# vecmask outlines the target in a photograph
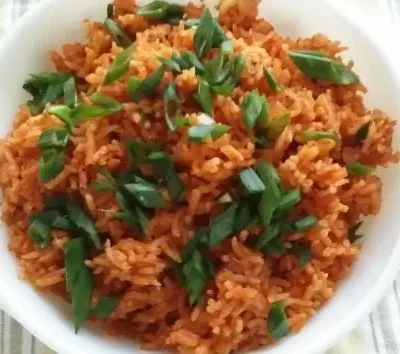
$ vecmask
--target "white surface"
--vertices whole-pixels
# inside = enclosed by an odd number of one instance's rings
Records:
[[[391,168],[382,175],[384,183],[383,205],[381,214],[370,222],[366,230],[368,236],[360,259],[349,278],[343,283],[337,294],[300,333],[283,340],[275,348],[262,349],[258,353],[281,354],[293,353],[308,354],[327,349],[338,337],[351,329],[361,318],[373,309],[395,277],[400,261],[400,219],[398,215],[400,204],[400,189],[397,182],[400,171],[400,165]],[[389,43],[397,43],[395,38],[390,41],[390,33],[384,33],[383,26],[364,22],[351,11],[335,11],[323,0],[264,0],[260,9],[281,33],[296,36],[306,36],[321,31],[351,47],[347,57],[356,60],[356,68],[369,90],[368,103],[383,109],[395,117],[400,117],[400,101],[397,96],[400,91],[400,74],[397,65],[399,56]],[[47,51],[65,41],[81,38],[83,32],[81,20],[86,17],[100,20],[104,18],[107,0],[46,0],[27,17],[5,40],[0,48],[0,66],[2,70],[0,85],[0,105],[2,112],[0,123],[0,135],[5,136],[10,128],[12,118],[19,103],[26,99],[20,86],[29,73],[48,69]],[[78,354],[124,354],[141,352],[133,349],[131,343],[105,338],[88,329],[81,331],[79,335],[74,335],[67,308],[35,292],[28,283],[18,280],[15,262],[6,247],[7,240],[5,226],[0,227],[0,269],[4,270],[1,275],[0,302],[5,309],[32,333],[59,353]],[[380,35],[380,44],[375,37]],[[397,143],[400,141],[397,130]]]

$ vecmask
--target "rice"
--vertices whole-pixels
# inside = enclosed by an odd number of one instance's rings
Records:
[[[72,73],[80,78],[79,93],[82,100],[88,100],[88,92],[102,93],[123,103],[125,110],[105,117],[83,121],[74,128],[64,170],[55,178],[43,185],[38,178],[38,138],[44,130],[61,125],[61,121],[46,111],[33,117],[27,106],[21,106],[8,137],[0,142],[0,185],[3,193],[2,218],[9,227],[9,248],[19,262],[22,276],[40,290],[56,294],[70,301],[70,296],[65,286],[65,270],[63,246],[71,236],[65,231],[53,231],[52,245],[43,249],[37,248],[28,235],[29,215],[42,210],[42,200],[51,195],[65,193],[77,195],[93,218],[97,229],[107,237],[104,250],[96,252],[86,263],[93,270],[96,281],[94,299],[115,292],[123,297],[108,319],[95,321],[111,335],[124,336],[139,340],[145,349],[164,349],[185,354],[228,353],[265,346],[273,341],[266,329],[266,320],[272,303],[283,300],[290,329],[297,332],[315,312],[333,296],[340,281],[348,274],[360,251],[360,245],[348,241],[349,228],[363,217],[378,214],[381,202],[382,183],[376,175],[350,177],[344,165],[355,160],[371,166],[386,166],[399,161],[399,153],[393,150],[392,141],[395,123],[383,112],[366,108],[362,100],[366,89],[359,83],[343,86],[308,79],[290,60],[287,51],[295,49],[318,50],[337,58],[345,48],[321,34],[308,38],[294,40],[280,36],[267,21],[257,18],[257,0],[224,0],[219,4],[219,20],[233,44],[234,51],[245,55],[246,67],[231,97],[217,95],[214,101],[214,121],[232,126],[231,130],[215,140],[209,138],[202,144],[190,143],[185,129],[174,134],[165,126],[162,96],[166,83],[173,79],[181,98],[189,103],[197,88],[198,80],[194,68],[183,71],[174,78],[170,72],[165,73],[157,95],[132,104],[126,94],[126,80],[130,75],[145,79],[160,66],[157,56],[169,58],[173,51],[193,50],[194,29],[186,28],[182,21],[175,26],[146,19],[136,14],[137,6],[130,0],[115,0],[114,9],[118,22],[127,33],[136,38],[136,48],[127,74],[110,85],[102,86],[103,79],[116,55],[123,50],[115,44],[101,23],[85,22],[88,42],[63,45],[60,51],[52,52],[51,57],[57,71]],[[254,164],[259,159],[273,162],[286,188],[301,188],[304,197],[295,212],[316,215],[319,227],[286,235],[285,242],[300,241],[309,246],[312,259],[302,268],[295,255],[289,253],[281,256],[265,255],[248,246],[247,242],[260,231],[251,227],[224,242],[211,253],[219,265],[214,280],[207,285],[203,303],[194,307],[188,306],[186,292],[177,282],[171,270],[170,261],[181,262],[180,252],[191,238],[198,220],[215,216],[216,201],[224,192],[234,190],[234,181],[239,171]],[[185,202],[157,210],[149,225],[145,239],[138,239],[129,225],[103,210],[118,211],[119,207],[113,193],[96,191],[89,186],[99,177],[95,166],[100,165],[114,172],[125,170],[128,162],[124,141],[137,137],[152,143],[161,143],[172,158],[187,189]],[[268,149],[259,149],[245,127],[241,115],[241,105],[245,93],[256,88],[268,97],[272,119],[284,113],[290,113],[291,121]],[[333,132],[342,138],[339,144],[327,139],[300,144],[301,132],[309,129]],[[266,83],[262,72],[266,66],[285,89],[274,93]],[[350,144],[354,135],[367,120],[371,122],[366,139],[358,147]],[[186,18],[198,18],[203,8],[189,3],[185,8]],[[197,121],[197,115],[192,108],[186,115],[192,124]]]

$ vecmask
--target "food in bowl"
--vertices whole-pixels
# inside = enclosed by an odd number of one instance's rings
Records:
[[[56,72],[33,74],[22,86],[32,97],[19,111],[10,134],[0,145],[0,183],[3,193],[3,219],[10,229],[10,250],[16,254],[23,277],[39,290],[60,296],[71,302],[76,332],[87,318],[96,322],[112,335],[127,336],[140,341],[145,348],[174,350],[183,353],[227,353],[261,347],[300,328],[332,295],[360,252],[358,228],[364,217],[379,213],[382,184],[374,168],[398,162],[399,154],[392,149],[394,122],[381,111],[367,109],[362,101],[365,90],[350,64],[344,64],[339,56],[344,48],[319,33],[309,39],[294,40],[279,36],[268,22],[257,18],[257,1],[224,1],[219,5],[217,18],[209,9],[191,4],[183,6],[156,1],[140,7],[130,1],[118,0],[109,6],[104,23],[87,22],[88,42],[68,44],[51,54]]]

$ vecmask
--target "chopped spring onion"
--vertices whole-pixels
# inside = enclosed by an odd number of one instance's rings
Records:
[[[59,151],[56,149],[52,148],[50,149],[46,149],[42,151],[41,156],[39,160],[39,172],[40,180],[44,183],[48,182],[56,176],[63,170],[64,166],[64,160],[65,160],[63,151]]]
[[[358,231],[361,226],[362,226],[363,222],[358,222],[349,229],[348,234],[348,238],[351,244],[352,243],[356,242],[359,238],[360,239],[365,236],[363,235],[358,234]]]
[[[142,17],[149,18],[175,24],[179,22],[182,18],[184,13],[184,9],[183,6],[159,0],[154,0],[143,6],[138,9],[137,14]]]
[[[178,127],[176,123],[176,119],[179,115],[181,106],[179,98],[175,87],[173,83],[169,83],[165,89],[163,99],[164,97],[164,111],[166,123],[168,127],[173,133]]]
[[[45,223],[36,217],[31,223],[28,230],[28,233],[31,239],[38,247],[42,248],[46,248],[50,244],[51,240],[51,228]]]
[[[251,130],[257,125],[265,127],[267,126],[269,118],[269,111],[266,99],[265,97],[260,95],[256,89],[246,95],[242,103],[242,114],[243,120],[247,128]]]
[[[316,141],[324,139],[328,139],[332,140],[336,142],[340,142],[340,138],[334,133],[330,132],[323,132],[319,131],[307,130],[308,131],[304,131],[301,133],[302,141],[305,142],[312,141]]]
[[[98,318],[103,319],[105,319],[109,317],[109,316],[114,310],[117,306],[120,300],[120,296],[114,295],[110,295],[112,296],[105,296],[100,299],[96,304],[94,308],[91,310],[91,314]]]
[[[201,107],[203,112],[211,116],[213,115],[213,102],[211,89],[208,83],[202,80],[199,80],[198,90],[194,97]]]
[[[64,148],[68,144],[70,136],[69,131],[65,128],[54,128],[43,131],[39,138],[38,147],[42,150],[53,148],[60,149]]]
[[[126,184],[124,187],[143,207],[148,208],[161,208],[165,206],[167,202],[163,198],[160,193],[155,186],[148,182],[144,183],[138,183]]]
[[[290,113],[286,113],[274,119],[269,120],[268,125],[267,136],[269,140],[274,141],[284,130],[289,123],[291,119]]]
[[[272,304],[267,320],[267,324],[268,332],[272,337],[276,338],[280,338],[288,335],[290,331],[285,311],[285,307],[282,301],[280,301]]]
[[[104,21],[104,25],[109,34],[110,34],[117,44],[125,48],[129,47],[132,43],[132,41],[129,36],[119,25],[116,21],[110,18],[108,18]]]
[[[190,257],[195,249],[200,245],[207,245],[208,241],[209,229],[205,227],[202,227],[195,231],[192,237],[187,243],[184,249],[182,250],[181,255],[183,262],[187,261]]]
[[[377,170],[375,168],[361,163],[355,162],[357,163],[350,163],[346,164],[346,168],[349,174],[349,175],[356,176],[362,176],[373,173]]]
[[[165,67],[166,66],[162,65],[144,80],[140,80],[134,77],[128,80],[128,94],[132,102],[136,102],[140,100],[144,96],[152,95],[157,89],[163,77],[165,71]]]
[[[182,69],[179,63],[176,61],[175,60],[161,57],[157,57],[160,62],[167,68],[171,69],[173,72],[177,73],[181,73],[182,71]]]
[[[64,104],[68,106],[72,107],[77,104],[78,100],[78,98],[75,84],[75,80],[72,76],[65,81],[63,86],[64,98]]]
[[[74,317],[75,332],[76,334],[90,313],[90,308],[91,298],[94,287],[94,279],[92,271],[85,263],[85,254],[83,240],[80,238],[76,238],[68,241],[64,246],[65,263],[66,273],[66,279],[67,289],[70,290]]]
[[[256,220],[256,211],[252,204],[252,203],[245,201],[239,205],[237,212],[235,216],[234,228],[234,232],[237,233],[245,229],[250,225]]]
[[[217,203],[222,204],[228,204],[233,202],[233,199],[230,193],[225,193],[217,199]]]
[[[263,182],[257,174],[252,168],[247,168],[243,170],[242,170],[239,175],[239,181],[244,191],[245,195],[248,195],[261,193],[265,190],[265,186]]]
[[[72,109],[65,105],[54,105],[50,107],[49,107],[48,111],[49,113],[54,115],[64,122],[69,126],[72,126],[73,123],[71,119],[71,115]]]
[[[195,126],[190,127],[188,132],[189,140],[200,143],[205,141],[208,136],[211,136],[214,140],[218,138],[227,132],[232,128],[224,124],[219,123],[217,124],[208,124],[210,125],[199,124]]]
[[[309,229],[313,227],[318,224],[318,219],[313,215],[309,215],[299,220],[294,222],[294,229],[298,231],[304,231]]]
[[[133,47],[129,47],[124,50],[118,54],[117,54],[108,71],[104,79],[104,84],[107,85],[122,77],[124,74],[128,72],[129,68],[129,64],[132,57],[133,51]]]
[[[264,68],[264,76],[269,86],[273,92],[279,92],[281,89],[281,87],[279,83],[275,78],[270,70],[266,68]]]
[[[301,190],[298,188],[287,192],[287,193],[283,195],[279,202],[276,210],[278,211],[282,211],[287,210],[297,204],[301,201]]]
[[[263,231],[257,239],[255,244],[255,248],[259,250],[261,250],[272,240],[279,236],[280,232],[280,229],[279,224],[273,224],[266,227],[265,226]]]
[[[91,243],[98,249],[102,249],[102,244],[92,218],[79,206],[77,202],[70,198],[65,206],[66,208],[69,219],[76,227],[79,233]]]
[[[367,137],[369,132],[370,124],[371,126],[371,121],[368,121],[360,127],[356,133],[354,138],[353,145],[358,145],[362,143]]]
[[[211,221],[209,239],[209,246],[215,246],[219,244],[233,233],[234,229],[235,219],[235,215],[238,208],[238,203],[233,203],[233,204]]]
[[[329,81],[337,84],[346,85],[354,84],[359,82],[359,77],[354,72],[339,61],[329,58],[322,53],[306,51],[290,51],[289,55],[291,59],[298,68],[308,77],[315,79],[320,79]]]

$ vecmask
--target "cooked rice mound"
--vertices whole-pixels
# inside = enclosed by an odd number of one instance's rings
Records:
[[[266,319],[272,303],[282,299],[291,331],[298,331],[334,293],[340,281],[348,274],[360,251],[360,246],[348,240],[348,229],[362,218],[380,212],[382,183],[376,175],[356,177],[349,176],[344,164],[356,161],[373,166],[386,166],[399,161],[399,154],[391,148],[395,122],[382,112],[365,108],[363,101],[364,88],[360,83],[344,86],[308,79],[287,56],[289,49],[319,50],[337,59],[345,48],[321,34],[308,38],[295,40],[280,36],[268,22],[257,17],[258,0],[224,0],[219,7],[219,22],[233,43],[234,51],[245,56],[246,66],[231,97],[217,95],[214,101],[214,119],[233,128],[216,140],[208,139],[203,145],[188,141],[186,127],[175,133],[168,130],[164,120],[162,92],[167,83],[173,79],[180,96],[187,103],[189,120],[196,123],[198,109],[192,98],[198,83],[194,69],[186,70],[174,77],[170,71],[166,71],[156,96],[143,98],[137,103],[131,103],[126,93],[127,77],[146,78],[161,65],[156,57],[170,57],[173,51],[193,50],[194,29],[185,27],[182,21],[177,25],[165,24],[136,15],[137,6],[130,0],[115,0],[114,9],[118,22],[137,42],[127,75],[109,85],[103,86],[104,77],[116,55],[123,50],[114,42],[101,23],[85,22],[88,42],[67,44],[50,54],[57,71],[73,73],[80,79],[79,96],[86,103],[91,92],[100,92],[125,104],[123,111],[101,118],[84,120],[74,127],[64,170],[45,185],[39,181],[38,162],[40,154],[37,144],[40,134],[46,129],[63,125],[59,119],[46,111],[34,117],[27,106],[21,106],[8,137],[0,142],[0,185],[3,192],[2,218],[9,228],[9,247],[19,262],[22,276],[41,291],[58,295],[69,301],[69,294],[66,289],[63,246],[70,237],[68,231],[54,230],[51,246],[43,249],[37,248],[28,235],[29,215],[42,210],[42,200],[50,195],[66,193],[78,196],[94,220],[97,230],[107,238],[104,250],[95,252],[87,263],[94,271],[96,283],[92,302],[109,293],[123,294],[120,303],[106,320],[96,320],[110,335],[125,336],[138,340],[145,349],[164,349],[185,354],[229,353],[265,346],[273,341],[266,330]],[[301,268],[295,255],[290,253],[281,256],[265,255],[250,247],[246,241],[259,232],[252,227],[243,231],[211,250],[213,259],[220,262],[214,279],[206,287],[203,303],[189,307],[186,291],[177,282],[171,268],[171,261],[181,262],[180,252],[191,237],[199,219],[214,217],[221,208],[215,205],[217,198],[232,188],[241,169],[254,165],[259,158],[273,163],[287,189],[300,187],[303,193],[302,202],[296,207],[302,214],[313,214],[319,219],[317,228],[285,235],[285,242],[299,240],[311,248],[312,259]],[[181,179],[186,187],[185,202],[157,210],[149,225],[145,238],[139,239],[127,224],[103,210],[119,210],[114,193],[97,191],[89,186],[100,176],[95,166],[100,165],[114,172],[124,170],[128,162],[124,141],[136,137],[148,142],[161,143],[174,161]],[[254,137],[246,128],[241,117],[241,103],[245,94],[254,89],[267,96],[272,119],[289,111],[292,120],[269,149],[258,149]],[[342,138],[339,144],[327,139],[300,144],[302,130],[332,131]],[[366,139],[357,147],[351,143],[355,133],[366,121],[372,121]],[[262,72],[267,66],[284,89],[274,93],[266,83]],[[203,9],[190,4],[185,7],[186,18],[198,18]]]

